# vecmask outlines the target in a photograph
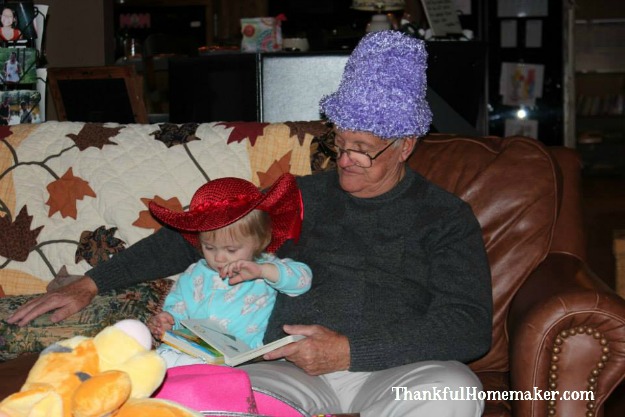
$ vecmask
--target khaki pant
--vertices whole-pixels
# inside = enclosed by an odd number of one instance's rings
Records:
[[[299,405],[310,414],[331,413],[361,413],[361,417],[400,417],[431,416],[478,417],[482,415],[484,407],[483,401],[476,398],[476,394],[483,388],[477,376],[465,365],[454,361],[426,361],[374,372],[352,372],[342,371],[320,376],[310,376],[289,362],[284,361],[252,363],[243,367],[249,374],[254,387],[276,393]]]

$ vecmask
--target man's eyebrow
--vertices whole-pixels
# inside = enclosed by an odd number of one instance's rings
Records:
[[[355,146],[360,146],[364,145],[375,146],[367,143],[367,142],[360,140],[356,140],[350,145]],[[336,137],[335,135],[334,141],[336,142],[337,139],[341,139],[343,142],[346,139],[338,135]]]

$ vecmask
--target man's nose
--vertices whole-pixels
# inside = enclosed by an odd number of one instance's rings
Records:
[[[347,152],[339,152],[339,154],[337,157],[336,162],[338,166],[342,167],[346,167],[354,165],[353,161],[350,159]]]

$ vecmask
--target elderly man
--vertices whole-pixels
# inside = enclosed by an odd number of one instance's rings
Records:
[[[425,96],[426,50],[423,42],[398,32],[386,31],[365,35],[350,57],[338,90],[321,101],[321,110],[333,124],[335,138],[331,150],[336,154],[337,170],[298,179],[304,206],[304,221],[299,242],[288,241],[277,254],[307,263],[316,274],[309,292],[297,298],[279,296],[264,339],[268,341],[287,334],[300,334],[308,337],[265,355],[265,359],[283,359],[244,366],[254,385],[282,395],[311,413],[330,412],[360,412],[362,416],[481,416],[484,404],[476,399],[454,401],[460,394],[481,389],[479,380],[464,363],[484,355],[490,347],[492,303],[489,267],[478,222],[467,203],[432,184],[405,165],[419,137],[427,133],[432,117]],[[163,229],[94,269],[78,282],[23,306],[9,321],[22,324],[43,313],[57,308],[52,320],[60,320],[87,305],[97,292],[179,272],[201,256],[176,231]]]

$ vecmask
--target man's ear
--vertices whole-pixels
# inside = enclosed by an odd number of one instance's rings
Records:
[[[408,137],[410,138],[406,138],[402,139],[401,148],[400,158],[401,162],[404,162],[408,160],[412,153],[416,145],[418,139],[415,137]]]

